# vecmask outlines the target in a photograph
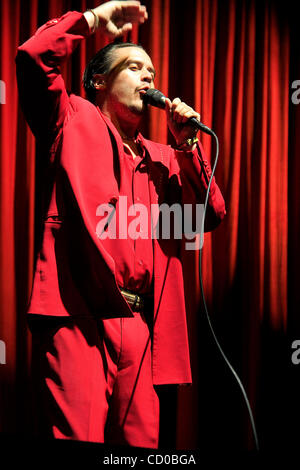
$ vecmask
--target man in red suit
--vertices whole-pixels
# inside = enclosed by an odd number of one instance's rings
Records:
[[[20,99],[28,122],[37,139],[38,157],[38,205],[41,230],[37,242],[37,257],[32,291],[28,311],[33,338],[33,359],[39,432],[52,437],[156,448],[158,446],[159,402],[155,387],[162,384],[191,383],[181,255],[184,244],[177,236],[157,237],[150,231],[159,225],[161,214],[156,210],[163,202],[170,205],[203,204],[211,171],[201,146],[197,141],[195,128],[186,124],[190,117],[200,118],[198,113],[179,99],[166,100],[167,123],[177,143],[174,148],[146,140],[138,130],[146,107],[142,98],[147,90],[154,87],[155,69],[149,56],[142,47],[131,44],[114,43],[99,51],[86,68],[84,79],[88,100],[67,93],[60,71],[61,65],[71,54],[80,41],[97,31],[112,39],[130,31],[133,23],[142,24],[147,18],[146,8],[136,1],[120,2],[112,1],[84,13],[70,12],[47,23],[19,48],[16,60]],[[225,215],[224,200],[213,177],[210,190],[205,230],[213,230]],[[137,210],[148,223],[137,223]]]

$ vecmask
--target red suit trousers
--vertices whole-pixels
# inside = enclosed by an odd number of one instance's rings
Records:
[[[151,351],[151,340],[148,326],[143,314],[135,313],[133,318],[96,319],[92,317],[49,317],[31,321],[33,356],[33,378],[35,393],[36,422],[39,435],[64,439],[70,439],[140,447],[157,448],[159,431],[159,400],[152,382]]]

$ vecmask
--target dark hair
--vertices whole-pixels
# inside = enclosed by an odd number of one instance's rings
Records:
[[[110,72],[113,59],[113,52],[117,49],[127,47],[137,47],[145,50],[141,45],[128,42],[113,42],[100,49],[90,61],[87,65],[84,72],[83,77],[83,83],[87,98],[87,99],[93,103],[95,103],[96,99],[96,91],[93,84],[93,76],[96,74],[107,74]]]

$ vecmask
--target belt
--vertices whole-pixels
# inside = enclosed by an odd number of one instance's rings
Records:
[[[152,307],[153,303],[153,295],[139,295],[121,287],[120,286],[120,290],[125,299],[133,310],[139,312],[144,312],[145,310],[149,310]]]

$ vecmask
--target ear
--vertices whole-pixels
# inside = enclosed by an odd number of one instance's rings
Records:
[[[91,81],[92,81],[93,85],[96,90],[101,90],[105,89],[106,85],[106,78],[104,74],[94,74]]]

